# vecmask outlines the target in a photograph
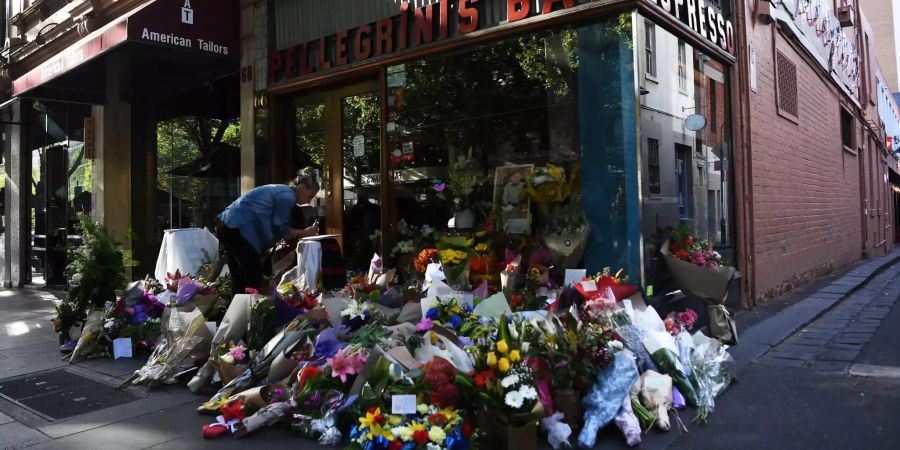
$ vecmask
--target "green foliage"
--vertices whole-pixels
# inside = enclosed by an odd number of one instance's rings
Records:
[[[108,301],[116,301],[116,290],[124,289],[127,282],[126,269],[134,265],[130,252],[122,248],[103,226],[90,220],[86,215],[81,215],[78,230],[82,238],[82,244],[68,247],[68,264],[66,274],[70,287],[66,301],[72,304],[75,310],[82,312],[101,307]]]

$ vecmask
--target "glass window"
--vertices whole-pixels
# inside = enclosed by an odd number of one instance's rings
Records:
[[[648,24],[636,51],[647,56],[653,54],[659,66],[677,68],[677,76],[662,76],[651,86],[647,88],[650,92],[640,97],[640,129],[647,148],[642,155],[648,162],[644,180],[641,224],[647,271],[645,275],[648,284],[656,285],[656,292],[667,292],[669,279],[665,263],[657,260],[659,247],[672,229],[688,225],[698,237],[712,240],[727,259],[734,261],[732,213],[732,158],[727,67],[698,50],[660,26]],[[692,114],[702,115],[707,121],[702,129],[691,131],[685,127],[685,119]]]
[[[846,109],[842,108],[840,111],[842,143],[845,148],[852,149],[854,148],[854,135],[853,124],[854,120],[852,115]]]
[[[656,28],[654,24],[645,21],[645,70],[647,76],[655,78],[657,75],[656,46]]]
[[[438,230],[465,230],[493,218],[515,248],[516,242],[548,242],[564,234],[583,233],[587,248],[584,261],[566,265],[596,272],[607,266],[623,268],[636,276],[640,273],[637,163],[635,131],[634,99],[621,94],[634,89],[631,15],[593,25],[547,30],[389,67],[387,75],[387,109],[388,161],[400,242],[413,238],[403,231],[427,225]],[[504,257],[502,245],[494,254]]]
[[[659,140],[650,138],[648,141],[648,166],[649,190],[651,194],[660,194],[661,190],[660,185],[660,173],[659,150]]]

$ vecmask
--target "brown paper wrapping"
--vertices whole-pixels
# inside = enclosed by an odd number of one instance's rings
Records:
[[[684,293],[698,298],[707,303],[710,320],[710,334],[729,343],[737,343],[736,327],[733,318],[724,306],[728,293],[729,286],[737,272],[735,268],[723,266],[715,267],[704,267],[674,258],[669,251],[669,241],[667,240],[662,247],[661,252],[677,285]]]

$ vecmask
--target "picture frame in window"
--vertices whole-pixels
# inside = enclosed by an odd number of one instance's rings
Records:
[[[530,234],[531,222],[530,200],[526,193],[527,179],[534,169],[534,164],[521,164],[499,166],[495,169],[493,202],[494,208],[497,213],[498,225],[510,234]]]

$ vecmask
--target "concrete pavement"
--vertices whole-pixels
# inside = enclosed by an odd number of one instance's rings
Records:
[[[740,380],[721,397],[708,426],[691,425],[692,410],[680,415],[691,432],[646,433],[641,449],[732,448],[895,448],[900,436],[900,415],[892,413],[892,405],[899,395],[900,379],[889,377],[862,378],[850,375],[854,367],[900,367],[900,354],[893,345],[900,337],[900,307],[895,306],[900,295],[900,265],[895,265],[900,253],[862,263],[846,274],[819,281],[804,295],[794,294],[790,302],[777,302],[768,308],[738,315],[742,343],[733,349]],[[87,447],[101,449],[222,449],[255,447],[272,448],[319,448],[316,443],[293,436],[287,430],[274,427],[240,441],[227,436],[211,441],[201,440],[200,428],[212,418],[197,415],[193,410],[208,397],[191,395],[182,385],[157,389],[129,388],[138,398],[128,403],[52,422],[0,398],[0,449],[78,449]],[[0,383],[28,374],[61,368],[114,386],[145,361],[141,360],[96,360],[70,365],[59,360],[56,336],[50,325],[54,297],[38,291],[0,291]],[[602,432],[597,448],[626,448],[619,431],[609,428]]]

